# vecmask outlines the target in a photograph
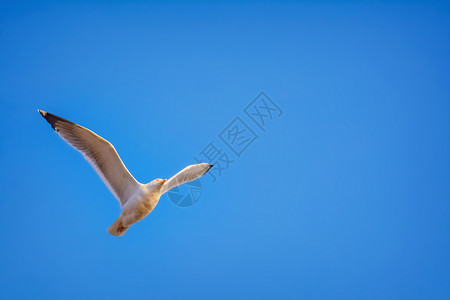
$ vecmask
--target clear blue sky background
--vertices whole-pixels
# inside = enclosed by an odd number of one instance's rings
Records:
[[[0,3],[0,141],[1,185],[0,216],[0,299],[184,299],[273,299],[279,296],[283,299],[450,299],[450,5],[427,1],[385,3],[349,2],[236,4],[113,2],[55,4],[56,3]],[[259,139],[214,183],[204,180],[202,199],[191,208],[176,208],[165,195],[151,215],[130,229],[122,239],[111,236],[105,230],[119,216],[120,206],[81,155],[65,144],[35,110],[40,108],[82,124],[111,141],[134,176],[141,182],[168,177],[183,167],[225,128],[260,91],[264,91],[284,110],[284,116],[271,122],[265,134],[256,128]]]

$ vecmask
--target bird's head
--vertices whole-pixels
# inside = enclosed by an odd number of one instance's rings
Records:
[[[149,187],[153,189],[161,189],[164,184],[167,180],[168,179],[162,179],[159,178],[155,179],[148,184]]]

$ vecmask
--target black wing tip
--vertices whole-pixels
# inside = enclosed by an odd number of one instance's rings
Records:
[[[38,109],[38,111],[45,119],[45,117],[47,114],[47,112],[42,110]]]
[[[52,114],[42,110],[38,109],[38,111],[46,120],[52,127],[55,131],[57,122],[64,122],[72,124],[76,124],[72,122],[55,115]]]
[[[209,164],[209,168],[203,173],[203,175],[207,173],[214,165],[213,164]]]
[[[38,111],[41,115],[42,117],[46,119],[47,122],[51,125],[54,130],[56,130],[55,126],[58,117],[56,118],[53,117],[57,117],[45,111],[38,109]]]

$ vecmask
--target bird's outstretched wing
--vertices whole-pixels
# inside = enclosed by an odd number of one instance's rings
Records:
[[[92,166],[103,181],[120,203],[123,206],[127,200],[136,190],[140,185],[129,172],[121,160],[115,149],[111,143],[89,130],[72,122],[38,109],[40,114],[44,117],[61,138],[65,140],[70,145],[77,150],[82,153],[85,158]]]
[[[172,177],[167,181],[164,184],[161,191],[161,195],[173,188],[182,184],[188,182],[195,180],[202,176],[211,169],[213,165],[206,163],[201,163],[199,164],[191,165],[185,168]]]

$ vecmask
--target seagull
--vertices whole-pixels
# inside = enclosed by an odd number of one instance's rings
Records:
[[[170,180],[157,178],[146,184],[141,184],[132,176],[123,163],[112,144],[103,138],[88,129],[53,114],[38,109],[38,111],[52,127],[61,138],[74,148],[80,152],[91,165],[120,204],[122,209],[120,215],[115,221],[106,231],[115,236],[122,236],[130,227],[130,226],[143,219],[153,211],[162,195],[173,188],[185,183],[198,179],[211,169],[213,165],[206,163],[202,163],[188,166],[169,179]]]

